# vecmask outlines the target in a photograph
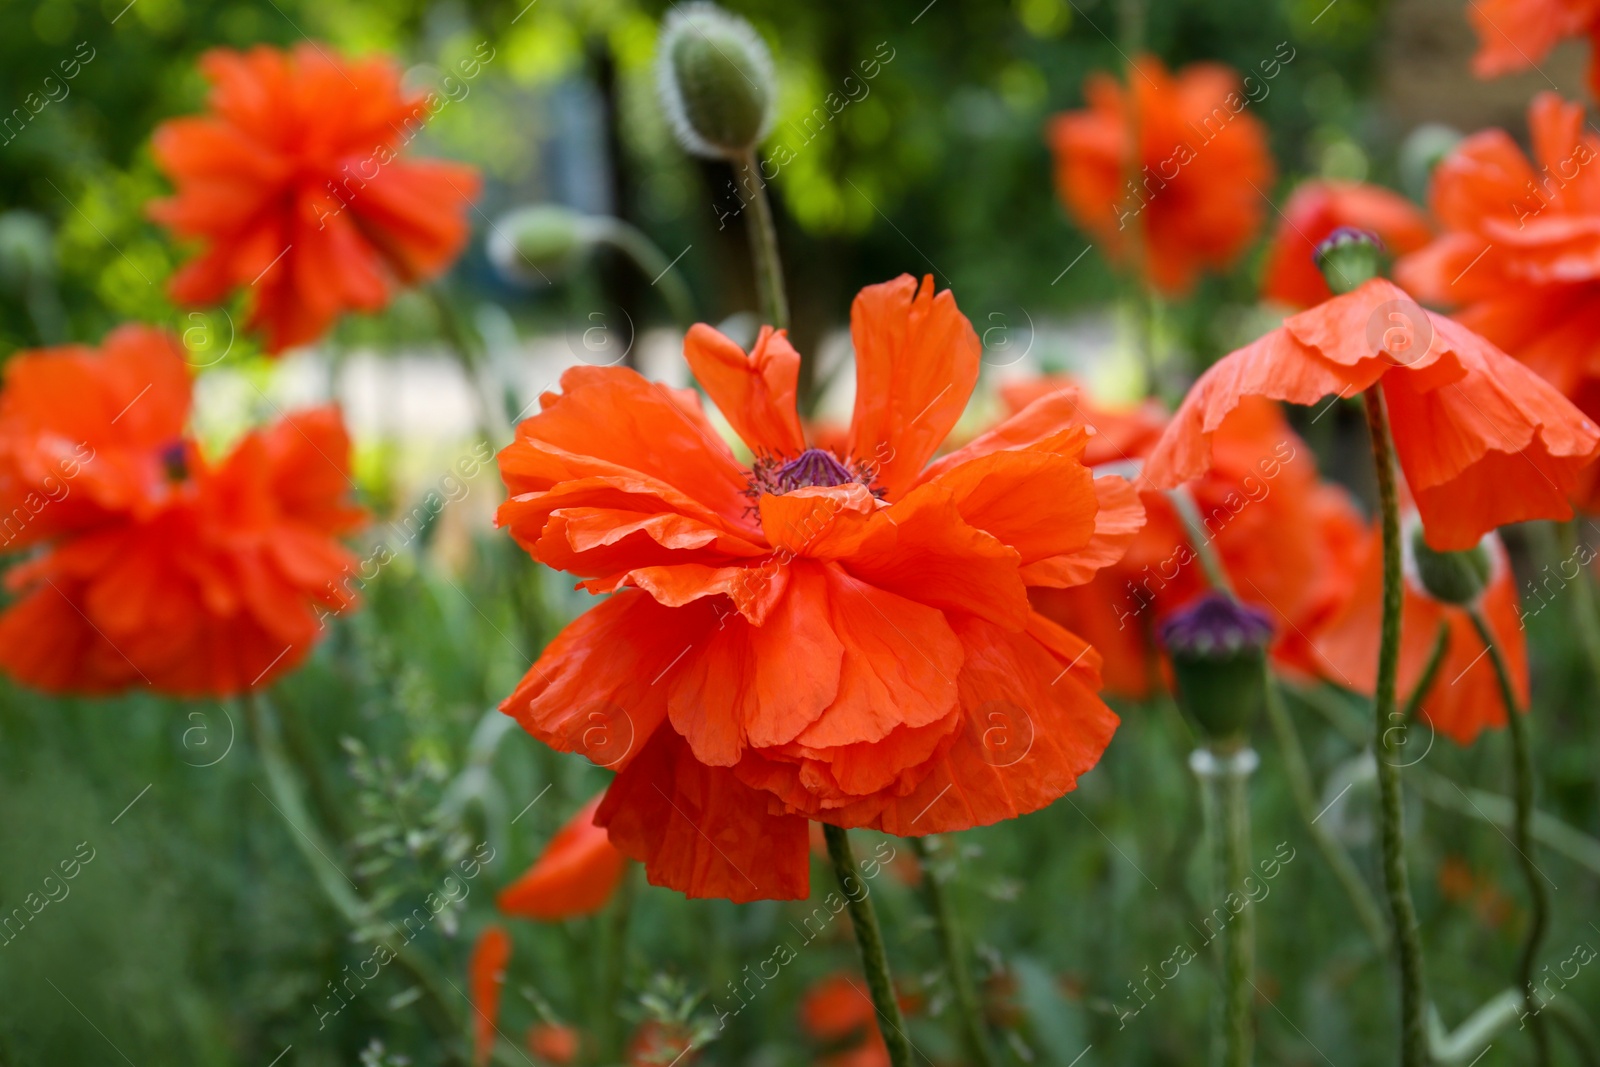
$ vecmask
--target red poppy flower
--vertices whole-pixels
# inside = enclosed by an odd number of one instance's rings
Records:
[[[1427,244],[1433,234],[1424,215],[1415,205],[1395,192],[1376,186],[1360,183],[1311,180],[1298,186],[1282,209],[1282,218],[1269,251],[1261,296],[1300,308],[1314,306],[1333,295],[1315,262],[1316,246],[1340,227],[1350,227],[1377,234],[1391,253],[1398,255],[1411,252]]]
[[[819,1067],[887,1067],[891,1062],[886,1044],[878,1028],[875,1008],[867,992],[864,979],[841,972],[823,979],[812,986],[801,1000],[800,1017],[802,1027],[809,1036],[824,1043],[845,1043],[845,1047],[819,1060]]]
[[[1410,560],[1408,539],[1397,692],[1404,701],[1423,675],[1442,624],[1450,628],[1449,646],[1433,688],[1421,703],[1422,714],[1433,727],[1463,745],[1472,743],[1483,728],[1505,726],[1507,713],[1493,668],[1465,609],[1437,600],[1421,586]],[[1374,691],[1379,644],[1382,590],[1381,532],[1375,525],[1366,537],[1365,561],[1346,604],[1311,637],[1314,654],[1326,679],[1369,695]],[[1492,576],[1479,605],[1509,668],[1520,707],[1528,707],[1529,686],[1526,647],[1515,581],[1506,552],[1497,536],[1490,536],[1486,546],[1491,554]]]
[[[511,954],[510,937],[502,927],[490,924],[483,930],[474,946],[469,964],[469,981],[473,1009],[474,1063],[479,1067],[487,1063],[493,1050],[505,973]]]
[[[576,1059],[580,1046],[580,1034],[573,1028],[562,1024],[540,1023],[530,1028],[527,1037],[528,1050],[540,1061],[563,1067]]]
[[[611,595],[560,634],[501,708],[546,743],[620,769],[595,817],[621,851],[645,862],[650,881],[696,896],[802,898],[808,894],[807,819],[901,835],[946,832],[1018,816],[1055,800],[1098,760],[1118,720],[1098,698],[1098,657],[1083,641],[1029,609],[1027,586],[1079,584],[1118,555],[1142,516],[1133,488],[1117,478],[1094,479],[1080,459],[1090,435],[1066,406],[1048,397],[957,451],[927,465],[963,410],[977,377],[981,344],[950,294],[906,276],[862,290],[852,310],[858,389],[847,451],[809,448],[793,405],[800,359],[781,331],[764,330],[750,355],[705,325],[690,330],[685,352],[695,375],[756,458],[745,466],[713,430],[693,392],[667,390],[624,368],[572,368],[499,458],[510,494],[498,519],[540,561],[583,577],[582,588]],[[1021,756],[998,758],[984,747],[981,715],[1012,708],[1033,739]]]
[[[1275,174],[1263,125],[1252,115],[1237,72],[1219,64],[1192,64],[1173,76],[1153,55],[1138,58],[1125,86],[1105,73],[1092,74],[1084,85],[1088,108],[1055,117],[1048,134],[1055,155],[1057,190],[1076,221],[1118,261],[1133,256],[1135,266],[1155,286],[1170,293],[1188,291],[1201,269],[1226,269],[1244,251],[1260,227]],[[1140,247],[1130,246],[1135,233]]]
[[[17,598],[0,618],[0,669],[27,685],[54,692],[111,692],[141,683],[175,695],[229,695],[266,683],[298,664],[316,641],[324,616],[354,602],[345,581],[357,561],[334,538],[360,524],[362,513],[345,505],[349,442],[336,408],[297,412],[275,426],[247,434],[221,462],[213,465],[181,435],[189,404],[189,383],[174,340],[154,330],[126,327],[108,338],[104,356],[78,346],[19,354],[9,363],[0,406],[0,499],[22,523],[10,544],[43,544],[45,549],[9,570],[5,585]]]
[[[1600,418],[1600,245],[1592,237],[1600,223],[1600,142],[1587,126],[1582,106],[1543,92],[1530,105],[1529,122],[1535,158],[1531,162],[1504,130],[1486,130],[1467,139],[1434,170],[1429,199],[1443,231],[1429,246],[1399,261],[1396,277],[1423,300],[1456,307],[1454,317],[1536,371],[1592,418]],[[1587,476],[1578,497],[1587,510],[1600,509],[1600,494]]]
[[[594,824],[594,818],[604,794],[597,795],[557,832],[538,859],[521,877],[498,896],[499,909],[508,915],[551,921],[592,914],[602,909],[612,896],[625,871],[626,857],[612,845],[605,829]]]
[[[689,1067],[698,1057],[694,1054],[690,1029],[680,1023],[652,1020],[645,1021],[635,1032],[627,1048],[627,1064],[631,1067]]]
[[[1273,653],[1279,664],[1305,670],[1304,637],[1344,596],[1341,584],[1353,576],[1351,545],[1360,537],[1361,521],[1347,492],[1320,479],[1310,448],[1291,430],[1276,404],[1251,398],[1228,417],[1215,436],[1213,466],[1189,487],[1200,521],[1239,598],[1274,615],[1277,633]],[[1082,587],[1032,590],[1036,609],[1089,640],[1104,658],[1102,671],[1108,691],[1132,698],[1148,697],[1158,678],[1159,653],[1153,635],[1156,622],[1204,591],[1209,586],[1182,520],[1166,493],[1147,490],[1141,494],[1148,520],[1123,557]],[[1167,418],[1153,403],[1120,410],[1096,407],[1065,377],[1009,384],[1001,393],[1012,409],[1034,397],[1065,390],[1097,432],[1085,460],[1098,465],[1132,465],[1144,459],[1159,438]]]
[[[1476,334],[1447,317],[1423,310],[1393,283],[1373,278],[1357,289],[1286,319],[1283,326],[1217,362],[1195,383],[1144,466],[1143,478],[1158,489],[1176,486],[1208,469],[1213,433],[1247,396],[1263,396],[1308,406],[1331,394],[1348,397],[1379,384],[1389,411],[1396,454],[1425,526],[1428,543],[1438,550],[1465,550],[1498,525],[1532,519],[1571,517],[1567,496],[1600,447],[1600,430],[1544,380]]]
[[[209,111],[205,116],[174,119],[159,126],[152,142],[157,164],[176,186],[176,196],[152,205],[150,214],[182,237],[200,239],[204,249],[171,280],[172,296],[191,305],[217,302],[233,289],[245,289],[251,298],[250,327],[264,331],[269,352],[316,340],[345,310],[373,311],[385,305],[393,288],[436,275],[457,257],[469,233],[463,215],[480,187],[476,171],[460,164],[399,158],[429,116],[422,97],[402,93],[398,68],[385,58],[351,62],[333,58],[325,48],[308,42],[287,53],[260,45],[244,53],[221,49],[205,53],[199,65],[212,85]]]
[[[1479,78],[1490,78],[1535,67],[1565,38],[1587,36],[1600,51],[1600,0],[1473,0],[1468,6],[1467,17],[1477,34],[1480,47],[1473,59],[1473,71]],[[1592,58],[1589,74],[1591,91],[1600,97],[1600,58]]]

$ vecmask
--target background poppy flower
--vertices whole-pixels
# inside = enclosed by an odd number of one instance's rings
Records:
[[[866,989],[865,979],[842,972],[821,979],[807,991],[801,1002],[799,1012],[802,1027],[809,1036],[837,1048],[816,1062],[827,1067],[886,1067],[891,1063],[887,1046],[877,1026],[876,1011]]]
[[[144,333],[114,335],[103,381],[76,395],[76,383],[96,380],[102,358],[78,348],[23,354],[12,365],[21,388],[0,396],[0,476],[13,496],[43,456],[56,455],[81,433],[104,449],[82,463],[83,497],[75,502],[78,478],[66,481],[59,514],[48,504],[25,531],[34,542],[49,536],[45,549],[7,572],[6,586],[17,598],[0,618],[0,667],[19,681],[48,691],[111,692],[142,683],[174,695],[231,695],[270,681],[301,662],[322,629],[322,617],[354,602],[347,584],[357,560],[334,539],[362,522],[362,512],[347,505],[349,441],[336,408],[298,412],[269,428],[248,433],[219,464],[210,464],[193,443],[179,436],[189,402],[186,373],[174,343]],[[148,389],[140,389],[139,376],[148,371]]]
[[[473,1060],[478,1067],[487,1063],[492,1052],[496,1035],[501,995],[505,979],[505,971],[511,955],[510,937],[502,927],[491,924],[482,931],[474,945],[469,964],[469,981],[473,1011]]]
[[[1212,435],[1247,396],[1262,396],[1308,405],[1334,394],[1348,398],[1380,382],[1388,408],[1396,454],[1426,529],[1428,544],[1439,550],[1471,549],[1485,533],[1503,524],[1539,518],[1570,518],[1568,496],[1600,447],[1600,430],[1544,380],[1476,334],[1443,315],[1425,311],[1394,284],[1376,277],[1354,290],[1286,319],[1283,326],[1217,362],[1192,387],[1144,466],[1143,480],[1158,488],[1174,487],[1203,472],[1211,463]]]
[[[1299,308],[1311,307],[1333,296],[1315,260],[1316,246],[1337,229],[1347,226],[1376,234],[1393,256],[1408,253],[1426,245],[1433,234],[1422,211],[1403,196],[1384,188],[1363,183],[1312,180],[1300,183],[1281,209],[1281,219],[1269,249],[1261,296]]]
[[[1118,262],[1133,257],[1135,268],[1159,289],[1171,293],[1187,292],[1202,269],[1226,269],[1244,251],[1260,227],[1275,172],[1263,125],[1252,115],[1237,72],[1218,63],[1191,64],[1174,75],[1154,56],[1142,55],[1134,62],[1124,85],[1105,73],[1092,73],[1085,83],[1086,108],[1057,116],[1048,127],[1059,194],[1075,220]]]
[[[540,1023],[530,1027],[527,1037],[528,1050],[537,1060],[561,1067],[571,1063],[576,1059],[580,1046],[580,1036],[577,1030],[567,1025],[550,1023]]]
[[[1406,700],[1424,672],[1442,623],[1450,628],[1450,642],[1435,684],[1420,707],[1430,725],[1462,745],[1471,744],[1483,728],[1505,726],[1507,713],[1491,662],[1465,608],[1432,598],[1416,577],[1407,538],[1399,671],[1397,693]],[[1310,636],[1313,653],[1325,679],[1369,695],[1374,691],[1379,644],[1382,589],[1382,531],[1375,526],[1365,536],[1364,562],[1343,605]],[[1528,707],[1529,687],[1526,645],[1515,581],[1508,556],[1497,535],[1487,538],[1492,570],[1480,607],[1505,659],[1520,707]]]
[[[500,893],[497,901],[501,911],[509,915],[542,920],[557,920],[592,914],[602,909],[610,899],[625,872],[627,858],[612,845],[604,828],[595,825],[594,818],[603,794],[593,797],[555,834],[533,865],[515,882]]]
[[[1472,0],[1467,7],[1467,17],[1477,35],[1480,48],[1473,58],[1473,71],[1479,78],[1488,78],[1536,67],[1562,39],[1588,36],[1594,46],[1600,47],[1600,0]],[[1591,91],[1600,97],[1600,58],[1592,58],[1589,73]]]
[[[422,97],[402,93],[398,68],[385,58],[351,62],[334,58],[326,47],[307,42],[287,52],[259,45],[243,53],[219,48],[203,55],[199,66],[213,86],[207,115],[166,121],[153,134],[155,162],[177,187],[175,197],[151,204],[150,214],[182,237],[200,239],[203,251],[176,274],[169,285],[174,298],[193,305],[217,302],[234,289],[246,289],[250,298],[250,327],[263,331],[269,352],[314,341],[345,311],[381,309],[394,289],[439,274],[457,257],[469,234],[464,214],[480,188],[475,169],[445,161],[401,159],[402,152],[430,117]]]
[[[1113,559],[1143,511],[1122,479],[1095,479],[1081,460],[1089,435],[1067,406],[1048,396],[963,448],[927,465],[963,410],[977,377],[981,345],[950,294],[907,276],[862,290],[851,311],[857,363],[856,407],[844,453],[808,447],[793,402],[800,359],[781,331],[763,330],[750,354],[705,325],[690,330],[685,353],[696,376],[756,458],[746,468],[715,433],[693,393],[667,390],[624,368],[572,368],[499,457],[509,494],[498,519],[540,561],[583,577],[582,588],[611,595],[559,634],[501,708],[558,750],[584,750],[598,713],[632,743],[603,761],[620,769],[595,817],[621,851],[645,862],[650,881],[696,896],[803,898],[808,892],[807,819],[904,835],[943,832],[1014,817],[1055,800],[1096,762],[1118,720],[1098,698],[1098,656],[1081,640],[1029,608],[1028,585],[1080,583]],[[1002,760],[985,749],[977,713],[1011,708],[1033,738],[1023,755]]]
[[[1277,633],[1274,655],[1280,664],[1304,669],[1304,636],[1343,596],[1340,586],[1352,578],[1357,561],[1350,549],[1362,539],[1361,519],[1346,491],[1320,479],[1311,451],[1289,426],[1276,404],[1253,397],[1231,413],[1215,435],[1213,465],[1189,486],[1201,522],[1240,599],[1274,615]],[[1180,516],[1165,492],[1147,490],[1140,494],[1148,520],[1121,559],[1078,588],[1031,590],[1036,609],[1089,640],[1102,655],[1106,689],[1134,699],[1148,696],[1157,678],[1159,654],[1153,635],[1156,622],[1209,587]],[[1167,418],[1153,403],[1115,411],[1092,405],[1069,378],[1048,378],[1008,385],[1002,393],[1009,408],[1039,394],[1062,389],[1072,395],[1096,433],[1085,460],[1097,466],[1138,463],[1156,443]]]
[[[1397,263],[1396,278],[1423,300],[1455,307],[1454,317],[1536,371],[1592,418],[1600,417],[1600,244],[1592,235],[1600,223],[1600,141],[1586,125],[1582,106],[1546,91],[1535,98],[1528,112],[1534,156],[1531,161],[1504,130],[1487,130],[1466,139],[1433,172],[1429,201],[1443,231],[1432,243]],[[1590,510],[1600,507],[1591,478],[1585,478],[1579,501]]]

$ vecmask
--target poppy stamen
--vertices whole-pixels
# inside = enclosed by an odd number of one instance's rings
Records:
[[[842,462],[830,451],[819,448],[809,448],[793,459],[770,456],[759,457],[752,465],[747,494],[755,498],[764,494],[783,495],[803,488],[840,486],[857,483],[871,487],[877,471],[873,465],[857,462]],[[880,495],[882,490],[874,490],[874,495]]]

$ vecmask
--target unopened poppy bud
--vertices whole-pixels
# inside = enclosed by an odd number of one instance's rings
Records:
[[[1487,586],[1492,572],[1491,557],[1482,543],[1464,551],[1441,551],[1429,547],[1419,524],[1411,537],[1411,555],[1418,581],[1431,597],[1446,603],[1463,606],[1475,602]]]
[[[1376,234],[1352,227],[1340,226],[1316,246],[1314,256],[1318,267],[1334,294],[1339,295],[1353,291],[1365,282],[1379,275],[1385,249],[1382,241]]]
[[[1160,636],[1173,664],[1179,705],[1197,722],[1210,742],[1243,743],[1251,723],[1265,700],[1265,654],[1273,633],[1268,616],[1218,591],[1201,596],[1170,616],[1160,627]]]
[[[492,228],[487,250],[491,263],[505,279],[520,284],[555,281],[571,273],[586,257],[605,232],[606,222],[557,204],[539,204],[516,209],[499,219]]]
[[[23,210],[14,210],[0,214],[0,286],[11,292],[22,292],[35,282],[53,276],[55,269],[54,239],[48,225],[39,215]]]
[[[663,106],[678,141],[689,153],[708,158],[737,159],[754,149],[768,133],[774,120],[777,85],[775,66],[765,42],[748,22],[708,2],[675,6],[663,22],[657,52],[657,79]]]

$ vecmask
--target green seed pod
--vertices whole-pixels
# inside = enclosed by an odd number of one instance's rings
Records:
[[[498,272],[509,281],[525,285],[554,282],[568,275],[581,264],[605,233],[607,220],[584,215],[564,206],[553,204],[538,204],[515,209],[498,220],[492,228],[487,250],[489,259]]]
[[[1193,600],[1161,623],[1160,637],[1169,654],[1177,681],[1177,696],[1180,706],[1200,727],[1210,744],[1220,747],[1232,747],[1245,743],[1251,724],[1265,702],[1265,654],[1273,634],[1268,616],[1217,591]]]
[[[1371,232],[1350,227],[1338,227],[1315,248],[1315,261],[1332,291],[1337,295],[1350,292],[1381,273],[1385,249],[1381,239]]]
[[[689,153],[708,158],[736,159],[753,150],[769,133],[775,114],[777,83],[774,61],[764,41],[748,22],[708,2],[675,6],[663,22],[657,49],[657,80],[663,106],[677,140]]]
[[[1419,524],[1412,534],[1410,548],[1417,579],[1430,596],[1442,602],[1460,606],[1472,604],[1480,597],[1487,585],[1492,572],[1492,563],[1489,552],[1482,543],[1465,551],[1442,551],[1431,548],[1426,542],[1422,528]]]

